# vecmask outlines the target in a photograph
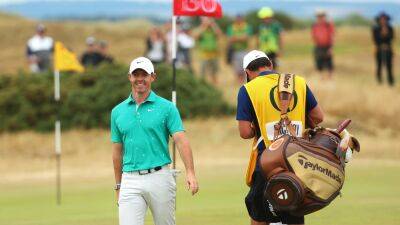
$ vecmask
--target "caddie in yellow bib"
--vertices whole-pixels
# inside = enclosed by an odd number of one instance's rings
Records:
[[[256,225],[268,223],[279,222],[286,224],[304,224],[304,217],[298,217],[282,212],[278,212],[273,209],[272,205],[266,204],[263,195],[266,185],[265,179],[261,173],[258,161],[260,155],[265,148],[271,145],[272,141],[278,137],[289,132],[293,135],[300,137],[305,129],[307,120],[311,120],[312,123],[317,124],[321,122],[323,117],[322,111],[311,91],[307,86],[305,80],[300,76],[289,74],[281,74],[272,70],[273,66],[266,54],[260,51],[254,50],[246,55],[243,60],[243,68],[246,72],[248,83],[241,87],[238,94],[237,117],[240,135],[243,139],[249,139],[253,138],[250,160],[246,176],[246,183],[250,186],[250,190],[246,198],[246,204],[251,220],[251,224]],[[286,126],[282,126],[280,122],[282,118],[287,118],[291,121]],[[290,92],[290,95],[285,95],[284,92]],[[274,145],[280,145],[276,141]]]
[[[281,116],[281,112],[278,94],[278,80],[280,75],[275,73],[271,73],[266,76],[259,76],[245,85],[246,90],[253,106],[260,129],[262,137],[266,145],[269,146],[274,137],[274,126],[279,123]],[[301,137],[305,124],[305,113],[306,87],[305,80],[299,76],[295,76],[294,83],[295,85],[292,100],[287,111],[290,119],[296,130],[296,136]],[[285,134],[285,130],[281,129],[281,134]]]

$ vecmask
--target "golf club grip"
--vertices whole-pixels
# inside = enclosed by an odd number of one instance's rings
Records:
[[[351,119],[347,119],[345,120],[340,124],[339,125],[337,129],[336,128],[336,132],[340,134],[344,129],[346,129],[347,126],[351,123]]]

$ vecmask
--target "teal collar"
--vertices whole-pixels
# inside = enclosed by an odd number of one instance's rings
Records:
[[[143,102],[155,102],[155,99],[156,101],[157,96],[152,90],[149,95],[145,101]],[[130,94],[127,100],[128,100],[128,104],[130,104],[135,103],[136,105],[135,99],[133,97],[131,92]]]

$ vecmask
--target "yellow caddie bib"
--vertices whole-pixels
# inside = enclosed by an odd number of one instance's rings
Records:
[[[281,112],[278,93],[278,86],[279,74],[271,74],[267,75],[261,75],[244,85],[249,96],[253,106],[264,142],[267,148],[270,144],[274,137],[274,125],[279,123]],[[295,128],[296,136],[301,137],[305,128],[306,98],[306,83],[304,78],[296,75],[294,81],[294,90],[288,111],[288,116]],[[257,159],[252,154],[246,175],[246,183],[251,186],[251,181]],[[285,131],[281,130],[281,134],[285,133]],[[254,146],[252,146],[252,151],[254,151]]]

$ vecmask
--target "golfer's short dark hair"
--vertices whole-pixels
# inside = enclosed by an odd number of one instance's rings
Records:
[[[264,57],[260,58],[259,58],[253,61],[248,65],[246,69],[250,70],[251,71],[257,71],[259,68],[264,67],[271,67],[271,62],[268,58]]]

